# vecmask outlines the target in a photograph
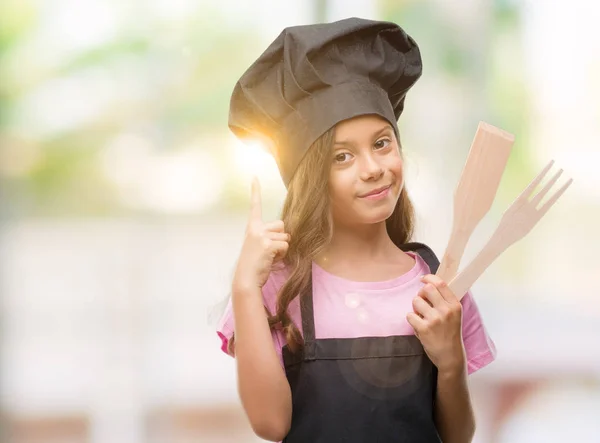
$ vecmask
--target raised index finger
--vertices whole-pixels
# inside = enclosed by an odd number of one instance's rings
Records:
[[[252,219],[261,221],[262,219],[261,197],[260,190],[260,185],[257,177],[253,177],[251,188],[251,201],[250,218]]]

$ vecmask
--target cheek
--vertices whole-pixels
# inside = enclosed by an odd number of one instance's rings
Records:
[[[353,181],[350,174],[337,173],[330,177],[329,190],[330,199],[333,209],[337,211],[342,210],[349,207],[353,199]]]
[[[404,178],[403,161],[401,155],[395,155],[394,157],[389,159],[389,163],[387,164],[387,168],[390,174],[390,175],[394,177],[396,191],[399,195],[401,191],[404,186]]]
[[[401,177],[403,172],[403,161],[402,157],[398,154],[396,154],[388,157],[386,163],[387,169],[391,171],[397,177]]]

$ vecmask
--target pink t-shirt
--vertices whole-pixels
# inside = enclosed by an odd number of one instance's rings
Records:
[[[355,282],[331,274],[313,262],[313,297],[315,332],[315,338],[351,338],[371,336],[413,335],[414,331],[406,319],[406,315],[413,310],[412,300],[424,283],[420,281],[420,276],[431,273],[428,265],[418,254],[407,252],[416,259],[411,271],[390,280],[375,282]],[[491,363],[496,358],[496,347],[488,334],[481,318],[477,305],[469,292],[461,300],[463,308],[462,331],[468,366],[468,374],[472,373]],[[284,283],[287,275],[285,268],[277,271],[273,271],[263,288],[264,303],[271,313],[275,312],[276,296],[278,291]],[[234,318],[230,299],[225,311],[217,327],[217,332],[222,342],[222,350],[227,353],[227,344],[234,331]],[[294,324],[302,331],[299,303],[297,296],[289,305],[288,311]],[[282,348],[285,344],[285,338],[281,330],[272,330],[272,336],[274,345],[283,367]]]

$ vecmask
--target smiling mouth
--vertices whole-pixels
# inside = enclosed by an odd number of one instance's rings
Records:
[[[381,193],[385,191],[391,187],[391,183],[390,185],[376,189],[366,194],[361,195],[358,197],[362,198],[376,195]]]

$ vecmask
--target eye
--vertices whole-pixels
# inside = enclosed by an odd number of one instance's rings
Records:
[[[334,161],[337,163],[342,163],[345,161],[349,160],[349,158],[351,155],[350,153],[346,152],[341,152],[343,153],[339,153],[334,156]]]
[[[382,139],[378,140],[375,144],[375,147],[379,149],[382,149],[388,146],[391,142],[391,140],[386,138],[387,139]]]

